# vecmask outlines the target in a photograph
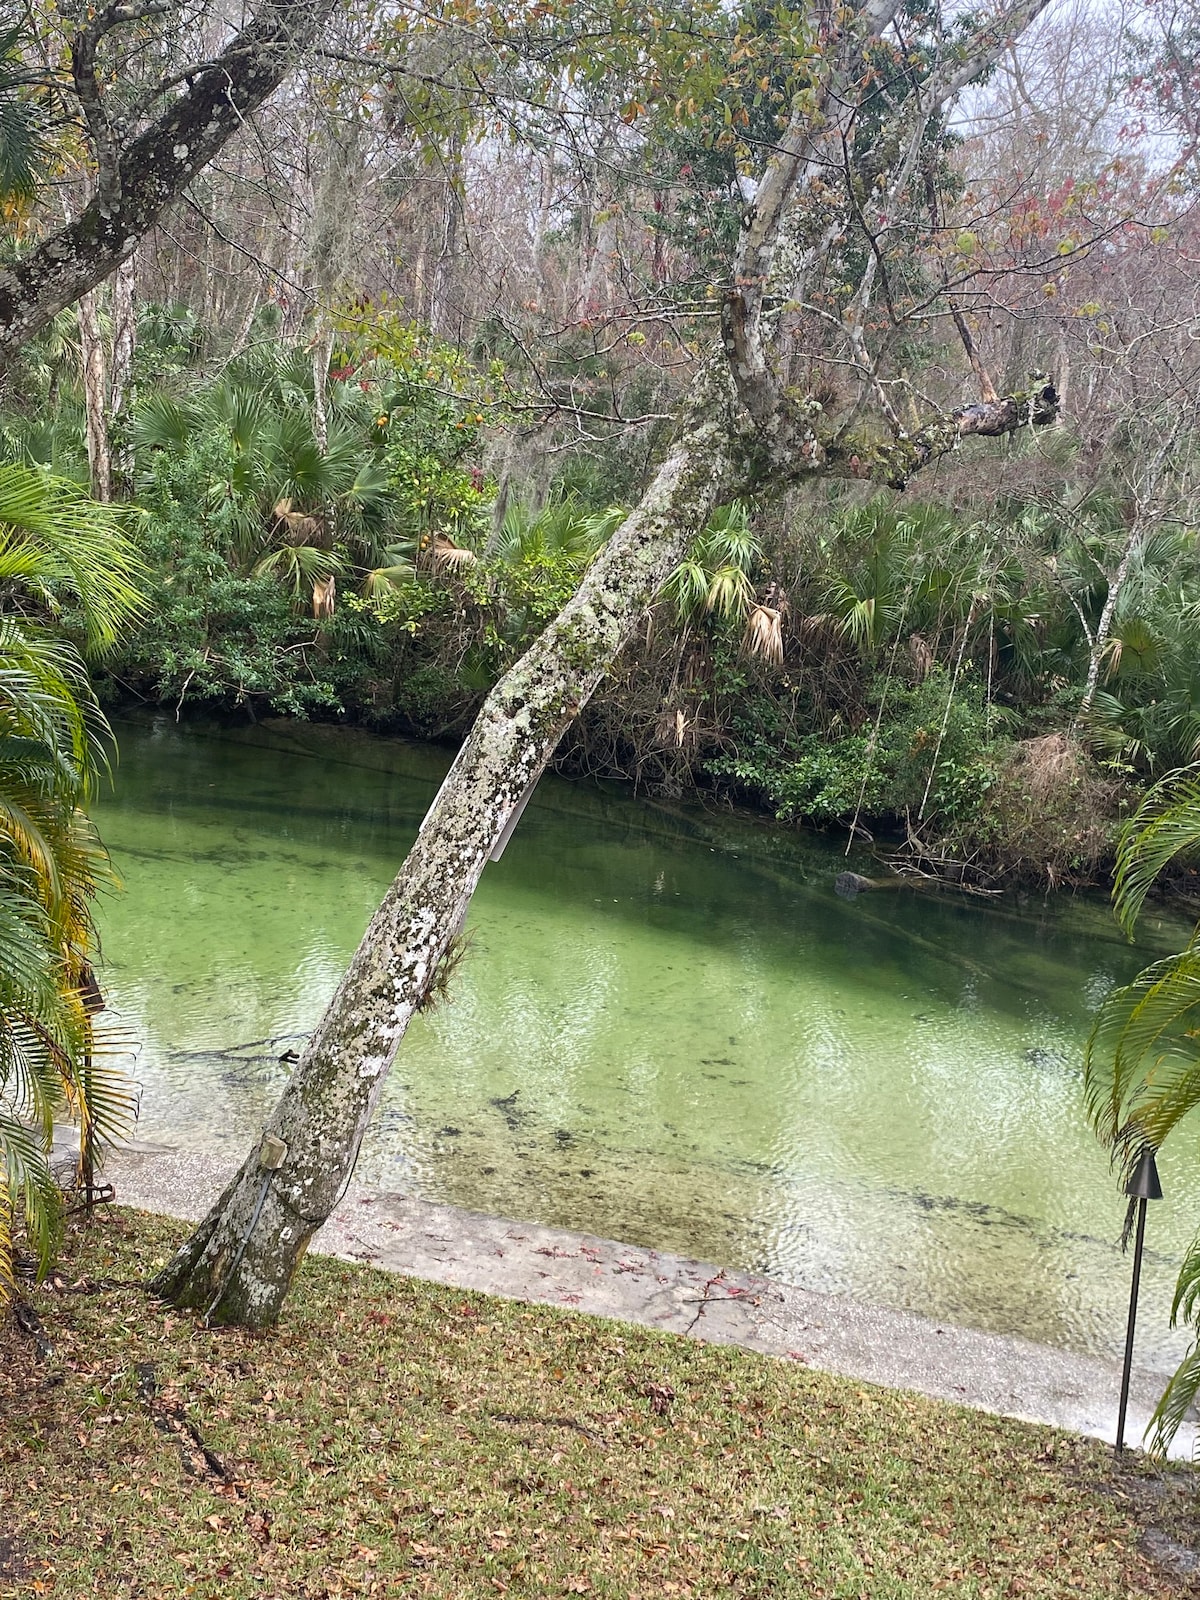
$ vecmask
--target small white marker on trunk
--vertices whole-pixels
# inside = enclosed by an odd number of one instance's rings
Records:
[[[489,856],[491,862],[499,861],[536,787],[540,773],[531,780],[514,806]]]

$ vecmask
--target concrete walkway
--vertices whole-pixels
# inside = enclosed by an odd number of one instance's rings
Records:
[[[580,1310],[715,1342],[735,1344],[833,1373],[1113,1440],[1121,1372],[1117,1364],[1008,1336],[975,1331],[842,1297],[817,1293],[768,1278],[569,1231],[507,1220],[394,1194],[370,1192],[354,1187],[314,1240],[313,1249],[445,1284]],[[188,1219],[202,1217],[234,1172],[234,1165],[202,1154],[142,1142],[109,1159],[105,1172],[122,1204]],[[1162,1377],[1134,1371],[1127,1439],[1139,1442],[1162,1387]],[[1190,1426],[1181,1429],[1172,1454],[1191,1458],[1198,1433]]]

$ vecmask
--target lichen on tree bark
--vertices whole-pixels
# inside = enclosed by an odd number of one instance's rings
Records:
[[[283,1167],[272,1175],[261,1169],[258,1144],[199,1230],[153,1283],[157,1293],[181,1306],[193,1306],[219,1320],[261,1327],[276,1320],[297,1263],[344,1188],[397,1048],[411,1020],[430,990],[486,864],[514,808],[544,769],[563,733],[593,692],[691,538],[703,527],[729,477],[734,461],[725,387],[715,362],[696,388],[680,435],[641,501],[594,562],[572,600],[493,690],[449,772],[395,881],[391,885],[264,1131],[288,1147]]]
[[[835,433],[825,438],[820,407],[787,397],[768,369],[766,343],[780,320],[763,308],[788,292],[771,275],[796,272],[800,257],[778,245],[797,195],[824,149],[826,124],[814,108],[811,139],[798,121],[769,167],[751,223],[754,285],[734,281],[724,344],[703,366],[680,412],[674,441],[639,503],[591,566],[573,599],[491,692],[265,1130],[288,1148],[278,1172],[266,1171],[257,1145],[224,1196],[153,1285],[160,1295],[223,1320],[263,1326],[276,1320],[297,1262],[343,1191],[396,1049],[444,960],[490,854],[517,806],[645,613],[667,576],[722,497],[769,482],[833,474],[898,484],[972,435],[996,436],[1054,420],[1057,403],[1052,384],[1041,380],[1028,392],[934,416],[910,435],[880,431],[859,446]],[[862,39],[877,37],[895,12],[888,0],[870,0],[827,44],[839,96],[870,93],[871,73],[860,71]],[[976,55],[957,45],[946,77],[931,76],[943,104],[955,84],[984,69],[1046,1],[1020,0],[980,25]]]

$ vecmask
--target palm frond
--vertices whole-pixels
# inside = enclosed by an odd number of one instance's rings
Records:
[[[1150,965],[1129,984],[1111,991],[1100,1008],[1085,1051],[1085,1100],[1090,1121],[1128,1173],[1145,1143],[1157,1148],[1183,1117],[1200,1101],[1200,933],[1185,950]]]
[[[342,563],[333,552],[308,545],[287,545],[274,550],[256,564],[253,576],[273,576],[283,582],[298,600],[318,583],[324,582],[342,572]]]
[[[1198,1335],[1168,1384],[1156,1408],[1147,1431],[1150,1451],[1155,1455],[1165,1456],[1174,1437],[1200,1393],[1200,1335]],[[1194,1324],[1200,1307],[1200,1234],[1189,1245],[1179,1272],[1171,1309],[1171,1325]]]
[[[1149,889],[1166,864],[1180,854],[1200,848],[1200,764],[1168,775],[1149,790],[1123,832],[1118,848],[1114,901],[1118,922],[1130,937]]]
[[[81,494],[77,487],[32,468],[11,462],[0,464],[0,563],[7,559],[26,582],[37,576],[50,594],[61,593],[73,599],[82,611],[90,648],[101,652],[112,647],[124,626],[141,614],[146,602],[140,587],[146,575],[141,559],[124,529],[121,509],[97,505]]]
[[[9,1111],[0,1100],[0,1302],[13,1290],[11,1214],[14,1209],[22,1214],[27,1239],[37,1258],[41,1276],[49,1269],[61,1236],[62,1216],[61,1193],[50,1170],[47,1145]]]

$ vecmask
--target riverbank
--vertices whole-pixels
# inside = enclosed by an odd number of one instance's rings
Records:
[[[841,1296],[822,1294],[767,1277],[601,1238],[353,1186],[314,1242],[314,1250],[442,1284],[515,1299],[570,1308],[712,1343],[735,1345],[817,1370],[1112,1441],[1121,1372],[1116,1364],[1011,1336],[982,1332]],[[235,1163],[147,1142],[110,1159],[107,1169],[121,1204],[192,1221],[202,1217],[235,1171]],[[1162,1390],[1162,1375],[1134,1372],[1127,1438],[1139,1441]],[[1199,1433],[1190,1423],[1177,1434],[1173,1455],[1192,1460]]]
[[[1105,1447],[1076,1437],[826,1375],[790,1362],[552,1307],[505,1300],[317,1256],[304,1263],[280,1330],[268,1337],[212,1328],[153,1304],[140,1285],[183,1234],[179,1224],[116,1209],[71,1236],[61,1292],[36,1291],[43,1345],[8,1330],[0,1363],[1,1597],[219,1600],[338,1600],[349,1595],[594,1595],[609,1600],[709,1597],[923,1600],[935,1593],[971,1600],[1185,1596],[1195,1557],[1173,1537],[1194,1507],[1192,1474],[1115,1465]]]
[[[1022,741],[999,741],[981,767],[980,786],[989,799],[966,818],[916,831],[903,803],[849,806],[863,788],[856,768],[844,782],[848,809],[809,810],[786,803],[787,772],[761,773],[728,752],[725,760],[706,763],[693,745],[672,751],[664,767],[660,747],[629,754],[610,730],[601,736],[590,724],[612,719],[614,688],[605,686],[556,753],[548,770],[571,783],[607,784],[657,808],[683,807],[693,820],[706,816],[717,827],[727,820],[845,843],[853,834],[856,853],[881,876],[926,891],[1052,896],[1061,891],[1109,891],[1120,824],[1141,797],[1137,786],[1119,782],[1080,745],[1064,734]],[[446,724],[370,714],[361,706],[312,706],[301,715],[285,715],[272,705],[256,716],[248,700],[238,711],[224,703],[156,701],[108,679],[104,703],[110,717],[135,721],[168,716],[182,728],[216,723],[236,734],[248,725],[270,729],[336,728],[385,743],[396,742],[445,753],[448,763],[480,707],[474,703],[460,721]],[[1183,876],[1158,895],[1187,894],[1190,880]],[[736,752],[736,741],[727,733],[721,748]],[[932,731],[917,729],[913,737],[925,740]]]

